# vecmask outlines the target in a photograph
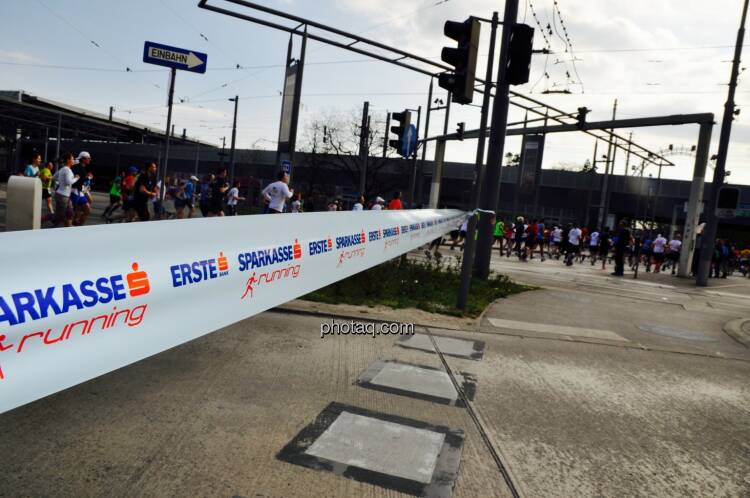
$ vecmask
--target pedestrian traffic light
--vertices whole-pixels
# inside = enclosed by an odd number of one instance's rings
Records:
[[[399,137],[395,140],[389,140],[389,145],[395,149],[399,155],[406,156],[404,153],[405,148],[404,143],[406,129],[410,126],[411,113],[405,109],[403,112],[391,114],[391,119],[395,121],[398,124],[390,127],[390,132],[395,133]]]
[[[457,128],[456,133],[458,140],[463,141],[464,139],[465,126],[465,122],[461,122],[457,124]]]
[[[519,85],[529,82],[530,67],[533,50],[533,43],[534,29],[527,25],[523,24],[514,24],[511,29],[511,36],[506,64],[505,79],[507,84],[512,85]]]
[[[576,117],[577,121],[577,125],[579,128],[583,128],[585,126],[586,122],[586,116],[590,111],[588,108],[584,107],[579,107],[578,109],[578,113]]]
[[[470,104],[473,99],[475,74],[480,31],[480,22],[476,19],[470,18],[463,22],[446,21],[444,25],[444,34],[450,38],[458,42],[457,48],[443,47],[441,54],[441,60],[453,66],[455,70],[438,75],[439,86],[451,92],[453,101],[460,104]]]

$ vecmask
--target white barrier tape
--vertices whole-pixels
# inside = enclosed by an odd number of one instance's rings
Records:
[[[0,409],[1,413],[137,361],[249,317],[395,257],[457,228],[466,213],[454,210],[411,210],[273,215],[181,220],[29,231],[0,234]]]

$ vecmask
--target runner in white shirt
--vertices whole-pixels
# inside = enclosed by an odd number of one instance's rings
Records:
[[[664,260],[664,252],[667,241],[660,233],[657,237],[653,242],[652,246],[654,265],[654,273],[659,273]]]
[[[286,200],[293,196],[293,189],[288,188],[289,177],[286,172],[280,171],[277,176],[277,181],[270,184],[262,190],[262,194],[268,202],[269,214],[278,214],[283,213]]]
[[[239,196],[240,180],[235,180],[232,188],[228,191],[226,195],[227,215],[230,216],[237,216],[237,206],[239,201],[243,201],[246,199]]]
[[[379,197],[376,197],[375,203],[371,208],[371,210],[381,210],[383,209],[384,199],[378,196]]]
[[[364,207],[364,202],[365,200],[363,196],[360,196],[357,202],[353,205],[352,210],[353,211],[363,211]]]
[[[671,274],[674,275],[676,271],[677,265],[679,264],[680,254],[682,243],[681,238],[678,233],[673,239],[669,241],[668,246],[669,251],[667,256],[671,267]]]
[[[591,260],[591,265],[594,265],[598,254],[599,238],[599,231],[593,230],[589,235],[589,256]],[[585,259],[585,256],[581,257]]]
[[[567,266],[572,266],[574,258],[578,254],[580,243],[580,238],[582,234],[581,230],[577,227],[573,226],[568,233],[568,251],[565,262]]]

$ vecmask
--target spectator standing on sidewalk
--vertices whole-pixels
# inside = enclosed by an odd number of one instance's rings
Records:
[[[288,187],[289,177],[287,173],[281,170],[277,175],[277,181],[274,182],[265,187],[262,192],[263,197],[268,203],[268,214],[279,214],[283,213],[286,201],[293,196],[294,191]]]

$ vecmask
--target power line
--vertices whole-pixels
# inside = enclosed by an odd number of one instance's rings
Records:
[[[207,43],[211,45],[224,55],[226,58],[234,63],[236,69],[241,69],[242,67],[235,58],[229,56],[228,52],[216,43],[212,41],[195,25],[180,14],[177,10],[173,8],[164,0],[160,0],[161,5],[171,12],[176,17],[193,30],[198,33],[199,37]]]
[[[36,0],[40,5],[49,12],[61,20],[91,44],[103,51],[112,58],[117,60],[122,63],[125,68],[125,72],[130,72],[131,70],[121,58],[111,52],[95,40],[89,37],[87,33],[80,29],[70,21],[47,5],[41,0]]]
[[[559,22],[563,32],[566,45],[566,52],[569,51],[573,68],[581,88],[581,93],[585,93],[583,83],[577,70],[575,52],[574,54],[573,45],[563,19],[557,0],[553,0],[553,26],[557,35],[557,29],[555,23],[555,19],[554,12],[557,11],[557,19]]]

